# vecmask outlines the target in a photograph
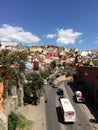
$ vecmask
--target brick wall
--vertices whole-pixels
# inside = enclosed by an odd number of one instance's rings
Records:
[[[89,85],[93,85],[93,88],[94,86],[97,90],[98,88],[98,67],[91,67],[83,66],[81,67],[77,67],[77,74],[79,79],[83,81]]]
[[[85,86],[83,86],[85,91],[86,91],[86,95],[88,95],[88,93],[90,97],[94,102],[94,103],[98,105],[98,67],[83,66],[79,67],[78,68],[77,66],[76,71],[78,78],[78,80],[81,81],[87,85]]]

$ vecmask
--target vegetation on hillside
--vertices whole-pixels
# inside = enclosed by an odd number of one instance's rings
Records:
[[[30,130],[30,129],[32,125],[32,121],[28,120],[22,115],[17,115],[16,113],[12,112],[11,112],[8,117],[8,130]]]

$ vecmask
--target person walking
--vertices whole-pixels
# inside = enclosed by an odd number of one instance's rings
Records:
[[[49,102],[48,101],[47,95],[45,98],[45,103]]]

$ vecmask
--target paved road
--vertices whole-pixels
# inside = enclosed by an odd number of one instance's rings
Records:
[[[60,128],[57,115],[57,109],[59,105],[57,101],[57,99],[56,88],[52,88],[52,86],[48,85],[46,89],[46,95],[47,95],[49,100],[47,104],[45,104],[46,119],[46,129],[49,130],[60,130]]]
[[[67,98],[69,98],[70,101],[74,108],[76,112],[76,121],[74,125],[72,127],[73,130],[75,129],[78,130],[84,130],[82,129],[87,130],[89,130],[87,129],[92,130],[92,128],[93,128],[89,122],[89,121],[84,113],[83,109],[81,109],[81,105],[84,105],[81,103],[77,103],[73,101],[73,94],[72,90],[69,85],[68,86],[66,81],[65,86],[66,90],[65,88],[67,95],[68,93]],[[66,129],[69,130],[71,129],[69,125],[68,127],[68,129],[66,125]]]
[[[90,125],[89,121],[84,114],[84,113],[79,106],[79,105],[82,106],[79,104],[75,104],[77,103],[73,102],[71,90],[69,86],[67,86],[66,90],[67,92],[65,92],[65,86],[62,85],[62,81],[61,84],[64,90],[65,96],[70,100],[76,111],[77,119],[77,121],[73,124],[72,125],[70,124],[65,125],[63,122],[62,118],[61,114],[62,115],[61,113],[59,100],[58,99],[59,97],[56,92],[57,92],[57,89],[52,87],[51,85],[50,87],[50,85],[46,87],[46,93],[49,98],[48,104],[46,104],[46,119],[47,125],[46,123],[47,130],[72,130],[76,129],[74,130],[83,130],[81,129],[89,130],[87,129],[92,130],[92,126]],[[69,96],[70,94],[70,97],[67,97],[67,94],[68,93]],[[70,89],[67,89],[68,88]]]

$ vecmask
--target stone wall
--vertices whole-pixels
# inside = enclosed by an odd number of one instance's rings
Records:
[[[12,96],[8,96],[4,102],[3,105],[3,109],[4,110],[0,111],[0,130],[8,130],[8,116],[10,113],[12,111],[16,113],[18,113],[18,108],[23,106],[23,95],[24,97],[23,87],[20,85],[18,89],[19,90],[15,90],[18,88],[15,86],[13,87],[12,92]]]

